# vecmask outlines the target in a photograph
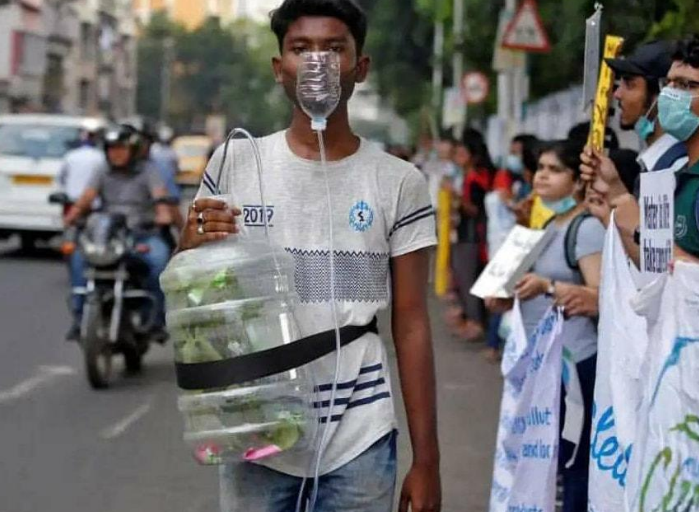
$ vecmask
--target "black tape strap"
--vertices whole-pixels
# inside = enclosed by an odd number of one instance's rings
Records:
[[[228,387],[259,379],[300,367],[334,351],[336,347],[336,339],[335,330],[330,330],[301,339],[289,344],[235,358],[212,362],[184,364],[176,362],[176,371],[178,386],[185,390],[203,390]],[[366,326],[347,326],[340,329],[341,346],[346,346],[369,332],[378,334],[377,318],[376,317]]]

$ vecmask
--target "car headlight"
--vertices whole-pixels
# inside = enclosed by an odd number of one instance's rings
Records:
[[[113,265],[119,261],[126,251],[125,244],[120,240],[112,240],[106,244],[96,244],[88,240],[82,240],[82,246],[85,258],[92,265],[98,267],[109,266]]]

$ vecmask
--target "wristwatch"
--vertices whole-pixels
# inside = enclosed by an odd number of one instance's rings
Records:
[[[556,283],[555,280],[551,280],[545,294],[548,297],[554,297],[555,295],[555,287]]]

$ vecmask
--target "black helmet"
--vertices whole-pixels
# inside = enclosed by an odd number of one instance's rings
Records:
[[[108,152],[109,148],[113,146],[127,146],[131,151],[131,156],[128,166],[132,164],[137,160],[140,146],[141,148],[142,140],[140,133],[133,127],[127,124],[122,124],[107,130],[104,137],[104,144],[105,152]],[[109,157],[107,153],[107,158],[109,162]]]

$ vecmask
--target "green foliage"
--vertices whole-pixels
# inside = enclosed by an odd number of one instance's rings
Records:
[[[690,34],[695,34],[699,33],[699,16],[697,16],[697,9],[699,6],[697,0],[672,0],[671,4],[661,19],[653,25],[651,32],[652,38],[673,38],[677,39],[685,37]]]
[[[256,134],[264,134],[278,129],[285,124],[291,109],[276,86],[271,69],[271,56],[277,52],[273,36],[267,27],[243,22],[223,27],[218,19],[212,18],[191,33],[168,20],[162,13],[152,18],[139,41],[138,89],[137,102],[139,113],[158,119],[160,111],[165,48],[166,40],[171,39],[173,46],[173,60],[171,68],[171,90],[167,118],[179,131],[202,130],[206,116],[212,114],[225,114],[230,126],[243,126]]]

